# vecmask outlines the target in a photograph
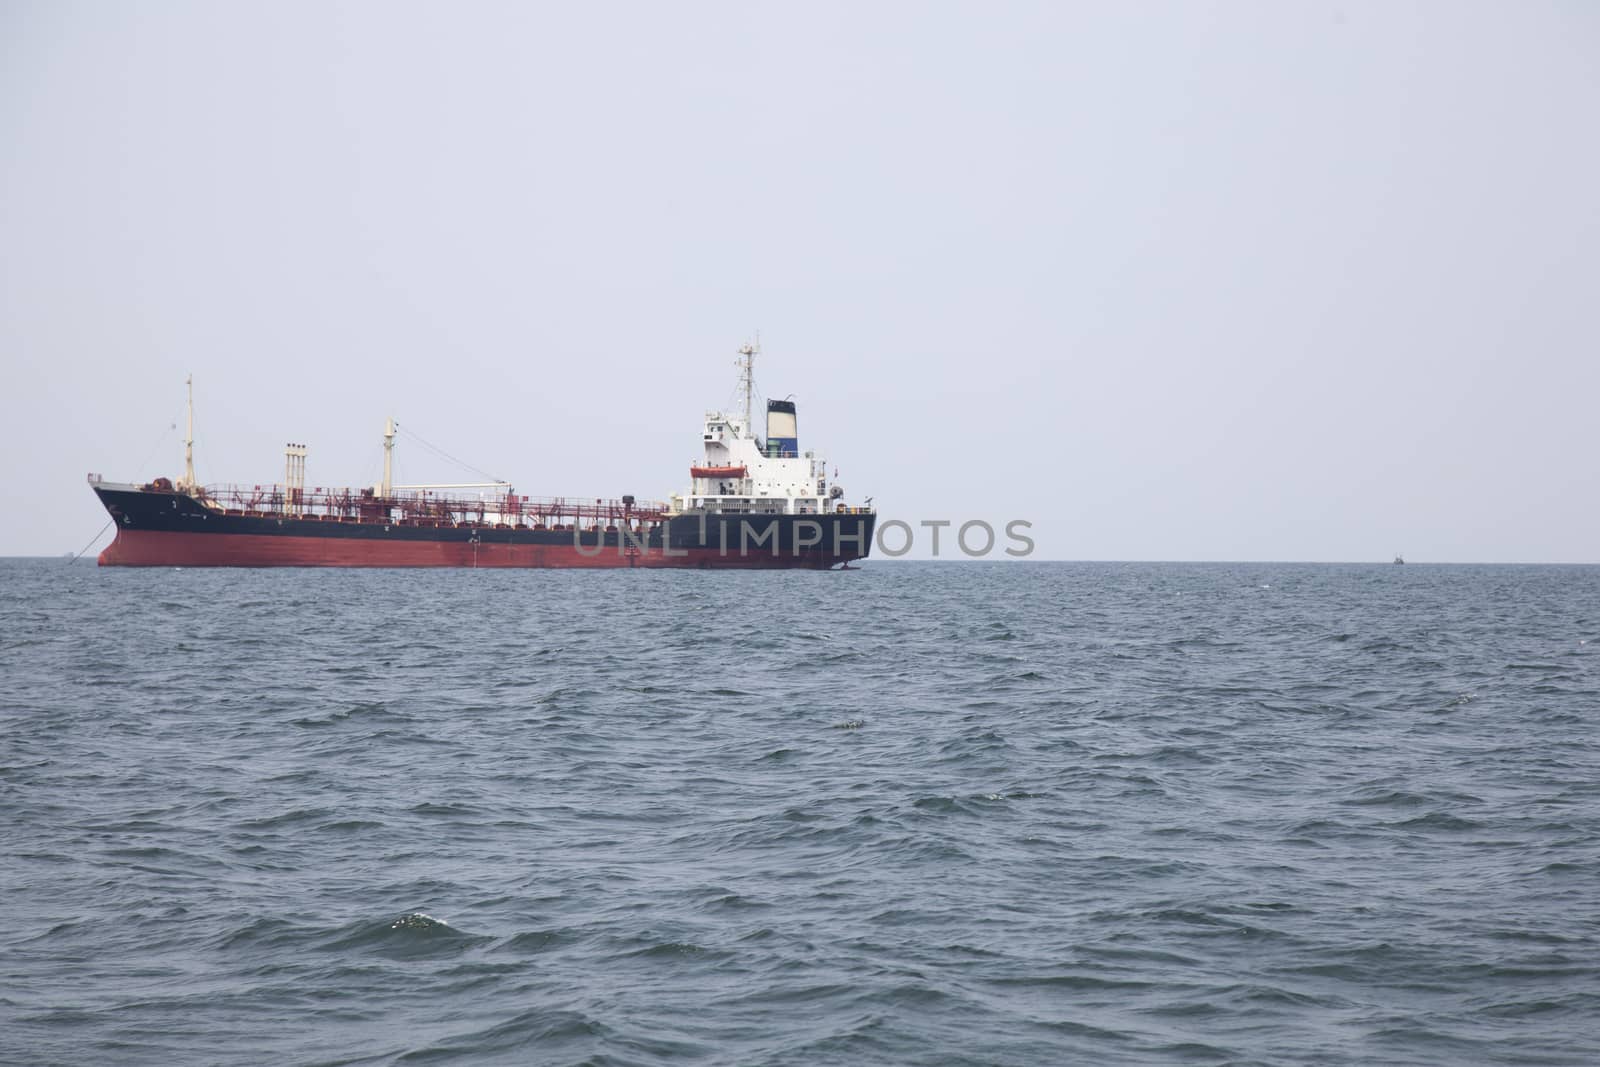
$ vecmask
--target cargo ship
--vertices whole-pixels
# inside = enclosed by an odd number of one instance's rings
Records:
[[[823,456],[799,448],[796,404],[790,400],[768,400],[764,439],[753,422],[755,344],[738,349],[743,411],[708,411],[703,420],[700,457],[689,466],[689,487],[664,502],[637,501],[632,495],[594,499],[524,496],[506,482],[395,485],[392,476],[397,427],[392,417],[384,426],[382,482],[356,490],[305,486],[307,446],[293,442],[286,447],[284,482],[272,485],[201,485],[195,478],[193,450],[193,386],[190,378],[184,476],[122,485],[90,473],[87,480],[115,523],[116,537],[97,557],[101,566],[252,567],[640,567],[832,569],[869,555],[876,516],[871,506],[846,504],[842,488],[829,480]]]

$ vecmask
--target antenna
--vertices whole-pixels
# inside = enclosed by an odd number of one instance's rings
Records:
[[[186,378],[187,394],[187,425],[185,443],[185,487],[192,490],[196,482],[193,460],[193,398],[192,373]]]

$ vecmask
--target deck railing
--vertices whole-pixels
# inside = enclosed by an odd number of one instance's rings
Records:
[[[415,525],[485,525],[561,529],[660,523],[668,510],[664,503],[646,501],[527,496],[510,491],[474,497],[455,497],[424,490],[394,493],[382,498],[372,491],[319,487],[299,489],[276,485],[215,485],[202,488],[197,495],[209,507],[233,514],[299,518],[326,521]]]

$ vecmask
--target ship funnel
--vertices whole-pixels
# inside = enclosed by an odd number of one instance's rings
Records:
[[[769,452],[775,450],[779,455],[792,456],[798,455],[797,419],[795,402],[788,400],[769,400],[767,404],[767,448]]]

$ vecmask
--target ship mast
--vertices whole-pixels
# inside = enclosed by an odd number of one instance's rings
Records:
[[[392,495],[392,460],[396,427],[392,416],[387,419],[384,440],[383,473],[379,496],[386,499]]]
[[[195,486],[196,480],[193,462],[193,402],[192,373],[186,379],[187,393],[187,422],[185,444],[185,488],[192,490]]]
[[[738,351],[741,358],[739,362],[741,373],[740,381],[744,394],[745,432],[750,438],[755,439],[753,419],[753,367],[754,357],[760,352],[758,332],[754,343],[746,343]]]

